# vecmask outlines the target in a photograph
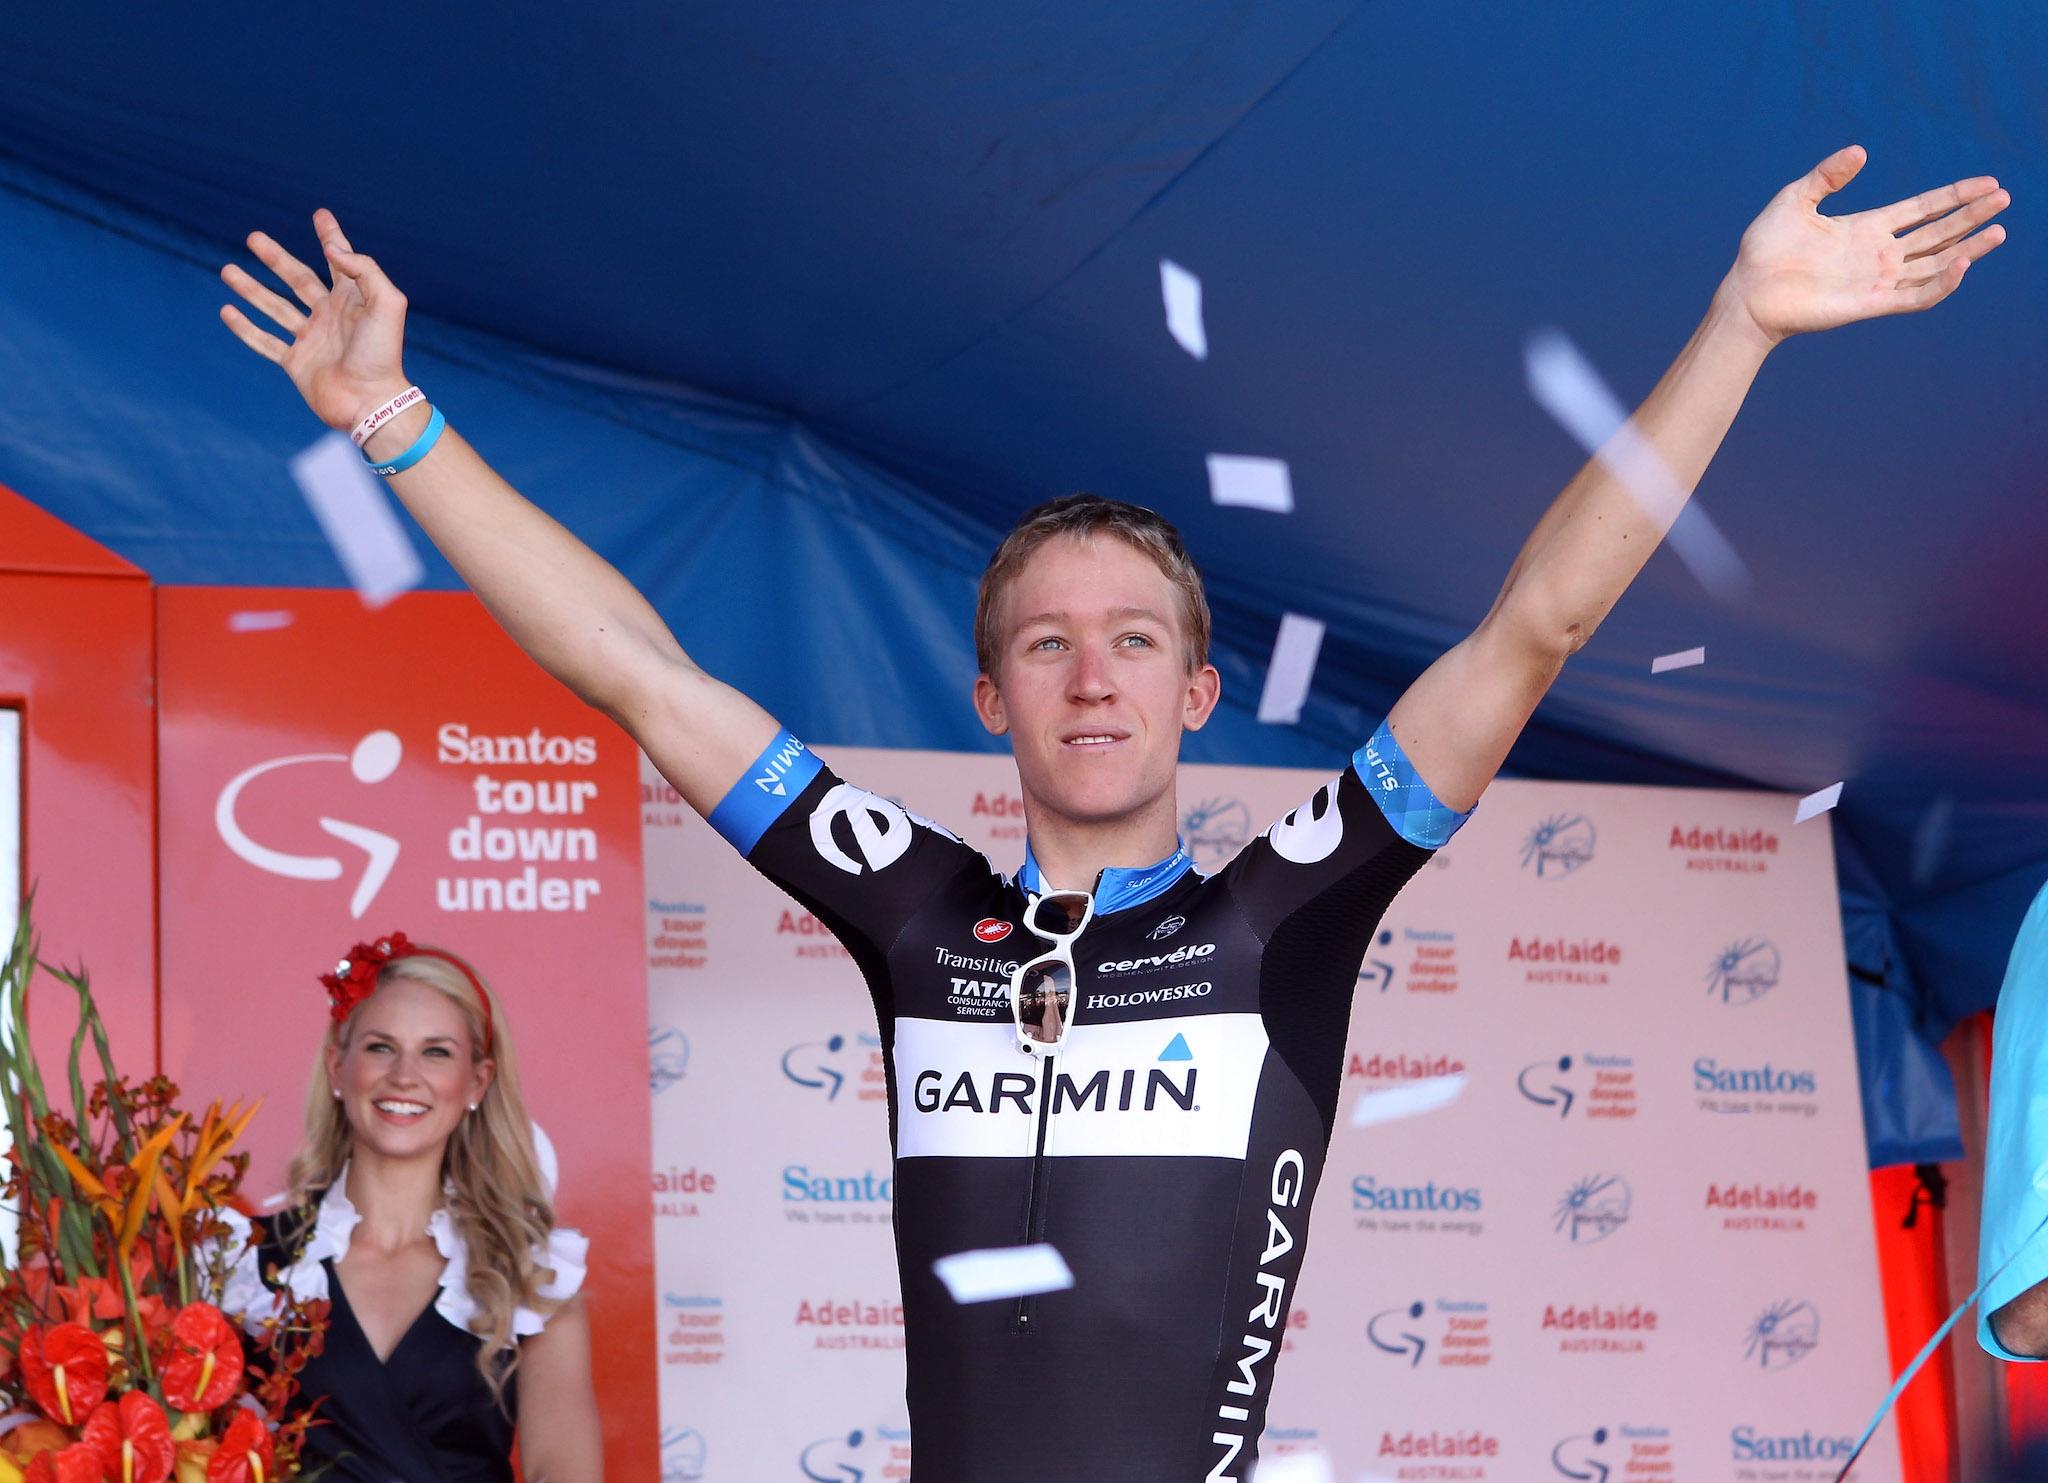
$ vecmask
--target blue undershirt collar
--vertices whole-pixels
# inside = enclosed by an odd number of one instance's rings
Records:
[[[1099,873],[1094,889],[1095,913],[1099,916],[1140,905],[1161,895],[1181,879],[1194,866],[1184,838],[1177,837],[1177,848],[1170,856],[1149,866],[1138,868],[1107,867]],[[1045,893],[1049,887],[1027,840],[1025,859],[1016,877],[1017,884],[1028,893],[1035,895]]]

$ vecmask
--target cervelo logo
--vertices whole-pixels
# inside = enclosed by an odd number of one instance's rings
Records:
[[[1170,952],[1120,960],[1107,961],[1097,966],[1095,972],[1098,977],[1117,977],[1142,973],[1199,962],[1213,955],[1217,949],[1216,943],[1184,945]]]
[[[1554,1231],[1577,1245],[1589,1245],[1602,1241],[1626,1224],[1630,1216],[1632,1197],[1628,1183],[1620,1175],[1596,1173],[1574,1183],[1559,1200],[1554,1212]]]
[[[1539,822],[1524,842],[1521,859],[1524,868],[1532,869],[1539,879],[1553,879],[1573,873],[1593,858],[1596,844],[1596,831],[1591,819],[1582,814],[1558,814]]]
[[[1308,802],[1298,807],[1268,828],[1267,837],[1272,847],[1282,858],[1299,865],[1315,864],[1327,859],[1341,845],[1343,826],[1338,800],[1341,776],[1327,784]]]
[[[1172,915],[1155,925],[1147,934],[1148,939],[1155,941],[1163,940],[1177,933],[1185,924],[1186,918],[1180,915]]]
[[[1745,1336],[1744,1355],[1765,1370],[1784,1369],[1796,1363],[1818,1346],[1820,1315],[1811,1302],[1801,1299],[1784,1299],[1770,1305],[1750,1326]]]
[[[982,942],[991,944],[1000,941],[1009,936],[1013,928],[1011,923],[1000,919],[991,917],[982,919],[976,923],[972,931],[976,939]]]
[[[1257,1304],[1247,1315],[1234,1377],[1225,1382],[1226,1398],[1218,1405],[1217,1418],[1222,1428],[1212,1433],[1211,1443],[1223,1450],[1205,1476],[1204,1483],[1238,1483],[1233,1467],[1245,1444],[1248,1424],[1263,1383],[1271,1377],[1270,1365],[1262,1378],[1253,1373],[1274,1351],[1276,1340],[1270,1337],[1281,1325],[1287,1298],[1287,1274],[1266,1270],[1293,1250],[1297,1242],[1284,1212],[1300,1209],[1307,1172],[1302,1154],[1289,1148],[1278,1155],[1272,1168],[1265,1238],[1255,1278],[1259,1291]]]
[[[243,790],[259,777],[284,768],[319,763],[345,763],[358,783],[378,784],[395,773],[404,752],[398,735],[386,729],[365,734],[348,753],[294,754],[265,761],[242,771],[228,783],[217,797],[214,814],[215,828],[225,844],[242,860],[264,871],[290,879],[317,881],[337,880],[343,875],[343,862],[336,857],[294,855],[259,844],[244,831],[235,815]],[[350,898],[350,916],[361,919],[388,878],[401,852],[398,839],[358,824],[322,816],[318,820],[321,830],[363,851],[367,861]]]
[[[1744,1004],[1752,1002],[1776,987],[1780,979],[1782,960],[1778,948],[1767,939],[1746,939],[1732,944],[1717,956],[1707,976],[1709,997],[1718,997],[1723,1004]]]

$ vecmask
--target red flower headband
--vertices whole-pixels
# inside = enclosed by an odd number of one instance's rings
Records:
[[[389,962],[410,957],[434,957],[456,966],[474,988],[483,1019],[485,1053],[490,1054],[494,1044],[493,1021],[490,998],[470,967],[460,959],[442,950],[412,944],[401,931],[379,938],[374,944],[356,944],[333,972],[320,975],[320,982],[327,988],[331,1003],[331,1018],[336,1025],[343,1024],[359,1004],[373,992],[379,972]]]

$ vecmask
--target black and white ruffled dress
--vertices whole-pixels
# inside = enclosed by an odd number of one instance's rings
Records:
[[[320,1201],[316,1222],[295,1256],[280,1240],[281,1215],[255,1221],[256,1244],[246,1241],[251,1225],[229,1212],[242,1255],[230,1270],[221,1308],[254,1335],[274,1309],[269,1273],[301,1297],[330,1301],[330,1319],[323,1352],[301,1371],[297,1405],[323,1397],[316,1414],[323,1423],[308,1431],[305,1462],[309,1469],[331,1464],[324,1477],[347,1483],[510,1483],[514,1476],[510,1460],[517,1412],[517,1371],[506,1381],[502,1410],[475,1364],[483,1340],[468,1329],[477,1308],[466,1287],[468,1252],[447,1210],[436,1210],[427,1229],[445,1263],[438,1294],[381,1362],[356,1319],[334,1268],[347,1252],[360,1214],[348,1199],[346,1167]],[[555,1274],[539,1295],[563,1303],[578,1293],[585,1278],[588,1241],[579,1231],[559,1227],[536,1260]],[[513,1317],[513,1342],[541,1333],[547,1319],[522,1306]]]

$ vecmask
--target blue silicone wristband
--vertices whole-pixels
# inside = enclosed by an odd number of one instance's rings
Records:
[[[429,422],[419,437],[404,453],[386,463],[379,463],[364,455],[374,472],[386,476],[401,472],[415,465],[431,451],[445,428],[445,420],[439,408],[433,408]]]

